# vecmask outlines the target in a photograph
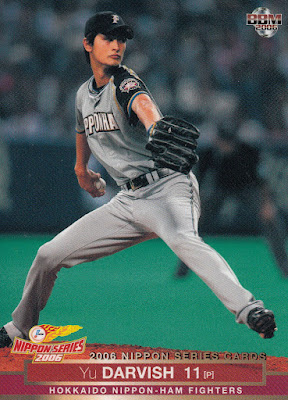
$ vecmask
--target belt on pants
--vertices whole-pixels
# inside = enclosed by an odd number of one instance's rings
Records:
[[[160,179],[169,175],[175,172],[167,168],[162,168],[160,169],[154,170],[149,173],[141,175],[133,179],[122,185],[121,184],[121,189],[124,190],[128,190],[132,189],[134,191],[142,187],[144,187],[152,183],[156,182]]]

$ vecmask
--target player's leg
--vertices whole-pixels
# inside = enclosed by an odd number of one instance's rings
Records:
[[[236,317],[237,322],[244,323],[249,325],[248,320],[249,313],[257,307],[261,310],[265,309],[261,300],[255,300],[254,296],[246,289],[242,286],[234,273],[223,257],[201,239],[198,235],[199,203],[199,198],[198,185],[195,177],[191,174],[189,179],[183,175],[174,174],[164,179],[171,184],[163,185],[161,181],[155,185],[155,193],[157,193],[157,201],[151,202],[147,210],[145,219],[148,226],[152,227],[158,236],[163,239],[179,258],[201,278],[212,290],[215,294],[222,302]],[[143,203],[143,207],[147,207],[147,204]]]
[[[130,212],[131,208],[131,199],[125,195],[120,193],[109,203],[84,216],[40,248],[27,276],[22,298],[12,315],[13,321],[4,326],[11,339],[16,336],[27,337],[32,326],[37,325],[40,311],[44,308],[50,295],[59,271],[63,267],[68,268],[78,264],[94,260],[109,255],[154,236],[151,232],[145,232],[134,223]]]
[[[215,229],[215,220],[216,222],[225,198],[225,194],[221,191],[217,191],[213,196],[205,197],[205,200],[201,202],[201,224],[202,228],[211,231],[211,227],[212,225],[212,230]],[[180,258],[177,264],[177,269],[174,275],[179,278],[182,278],[188,275],[191,270]],[[217,226],[217,221],[216,224]]]

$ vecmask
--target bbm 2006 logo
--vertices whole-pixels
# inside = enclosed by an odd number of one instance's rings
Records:
[[[275,35],[278,30],[278,26],[282,24],[282,14],[273,14],[268,8],[264,7],[258,7],[250,14],[246,14],[246,25],[250,25],[254,26],[256,32],[262,37],[266,38],[270,38]]]

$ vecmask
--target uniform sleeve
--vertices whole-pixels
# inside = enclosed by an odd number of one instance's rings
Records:
[[[75,107],[76,127],[75,125],[76,132],[81,134],[85,132],[85,128],[83,118],[81,110],[80,112],[79,95],[79,91],[76,96]]]
[[[133,100],[140,94],[143,93],[148,95],[152,97],[149,91],[143,81],[131,70],[125,67],[121,67],[114,76],[114,82],[116,89],[116,97],[118,102],[122,108],[128,120],[131,125],[136,125],[138,121],[137,115],[133,112],[132,107]]]

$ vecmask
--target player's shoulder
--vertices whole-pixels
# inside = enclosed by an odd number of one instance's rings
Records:
[[[122,91],[129,89],[140,87],[141,84],[143,84],[142,80],[139,77],[133,70],[124,65],[122,65],[117,68],[113,74],[114,83],[116,87],[120,89]]]
[[[118,79],[118,78],[122,79],[124,77],[135,77],[136,79],[140,79],[136,72],[129,68],[125,65],[120,65],[115,71],[113,74],[114,75],[114,79]]]
[[[113,84],[115,85],[114,89],[116,94],[115,98],[120,106],[122,107],[129,121],[133,125],[137,125],[138,117],[132,111],[132,104],[136,96],[140,93],[145,93],[150,95],[148,89],[144,83],[133,70],[129,68],[124,65],[120,65],[113,73]]]
[[[90,78],[85,81],[85,82],[81,84],[77,91],[77,94],[75,95],[79,96],[83,94],[83,92],[87,91],[88,88],[90,83],[93,78],[93,76],[90,77]]]
[[[90,85],[93,78],[93,76],[90,77],[90,78],[83,83],[81,85],[78,89],[76,93],[76,100],[75,98],[76,106],[79,108],[81,108],[81,103],[82,105],[83,101],[87,95],[87,93],[89,90],[89,85]]]

